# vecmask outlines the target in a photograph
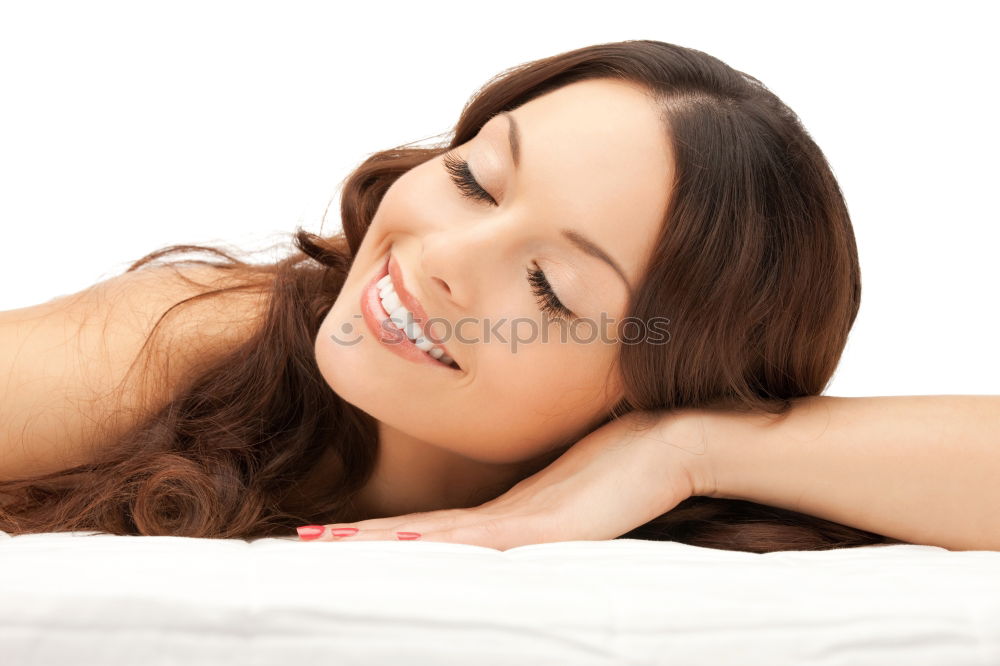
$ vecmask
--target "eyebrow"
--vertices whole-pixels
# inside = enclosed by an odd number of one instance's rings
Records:
[[[601,248],[591,240],[576,230],[565,228],[561,230],[561,234],[566,238],[579,250],[604,262],[614,269],[631,293],[632,288],[621,267]]]
[[[515,169],[520,167],[520,147],[521,141],[519,128],[513,116],[508,110],[500,114],[508,120],[509,127],[508,130],[508,139]]]
[[[581,233],[573,229],[565,228],[560,230],[562,235],[577,249],[608,264],[620,277],[630,292],[632,292],[632,287],[619,264],[606,253],[601,247]],[[508,120],[508,141],[515,169],[520,168],[521,138],[520,129],[511,112],[505,111],[499,114]]]

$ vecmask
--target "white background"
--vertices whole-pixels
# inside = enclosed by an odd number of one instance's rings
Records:
[[[859,246],[864,300],[840,367],[826,393],[845,396],[1000,392],[1000,352],[997,348],[998,134],[994,94],[1000,53],[989,3],[837,3],[821,9],[807,3],[672,3],[666,2],[520,3],[93,2],[0,3],[0,311],[39,303],[120,273],[137,257],[167,244],[204,243],[249,250],[288,241],[296,224],[327,235],[339,227],[338,183],[369,154],[401,143],[446,140],[464,103],[488,78],[512,65],[590,44],[627,39],[656,39],[702,50],[760,79],[797,113],[830,161],[849,205]]]

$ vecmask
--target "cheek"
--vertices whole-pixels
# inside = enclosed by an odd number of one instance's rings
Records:
[[[342,331],[342,325],[341,316],[336,303],[322,322],[314,344],[314,353],[317,365],[322,376],[329,386],[337,393],[343,396],[346,388],[343,381],[344,377],[350,376],[352,356],[347,346],[337,344],[333,339],[335,331]]]
[[[487,378],[498,395],[504,395],[506,404],[522,407],[533,406],[535,411],[545,410],[554,419],[561,413],[575,413],[597,409],[612,388],[607,385],[615,376],[608,372],[615,359],[617,348],[613,345],[596,342],[583,343],[561,340],[558,329],[554,328],[544,343],[541,338],[519,347],[515,353],[509,348],[491,348],[486,359],[490,368]]]
[[[603,353],[588,349],[586,345],[551,343],[526,348],[513,355],[508,349],[501,353],[492,352],[479,360],[476,391],[466,411],[470,429],[477,434],[467,455],[497,462],[515,462],[534,457],[587,432],[591,424],[613,404],[609,399],[607,349]]]
[[[368,411],[379,389],[371,379],[373,371],[366,347],[371,344],[371,335],[364,327],[364,322],[356,315],[356,309],[352,309],[347,301],[339,298],[322,322],[314,343],[314,357],[320,373],[330,389],[347,402],[360,407]]]
[[[393,182],[383,196],[373,218],[370,230],[374,230],[381,234],[395,229],[411,229],[415,226],[420,227],[425,219],[429,221],[436,215],[443,214],[445,206],[457,199],[449,189],[449,185],[436,163],[432,161],[420,165],[405,173]]]

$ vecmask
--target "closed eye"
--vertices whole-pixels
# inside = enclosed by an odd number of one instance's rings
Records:
[[[470,171],[468,161],[446,153],[443,159],[444,166],[462,195],[474,200],[486,202],[493,206],[499,205],[495,200],[479,183]]]
[[[484,201],[493,206],[499,206],[494,198],[480,185],[471,172],[468,161],[446,153],[443,159],[443,163],[451,178],[463,196],[478,201]],[[533,269],[527,271],[528,282],[537,300],[540,310],[555,319],[575,318],[574,313],[562,304],[554,292],[545,275],[536,265]]]

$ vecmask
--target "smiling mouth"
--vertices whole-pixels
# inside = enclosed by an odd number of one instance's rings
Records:
[[[396,293],[396,285],[401,277],[397,265],[393,265],[390,256],[383,264],[378,274],[372,277],[363,293],[361,305],[367,325],[382,344],[391,348],[393,352],[409,360],[458,371],[462,370],[443,346],[430,340],[424,333],[420,317],[425,314],[419,302],[402,287],[402,294]],[[407,305],[415,307],[420,313],[413,313]]]
[[[387,299],[379,296],[378,300],[384,320],[388,322],[388,326],[396,331],[402,344],[408,344],[419,349],[428,357],[442,365],[459,370],[461,369],[458,365],[444,350],[440,345],[435,345],[428,340],[418,322],[412,317],[412,313],[406,312],[409,316],[405,319],[399,315],[399,309],[394,309],[395,316],[386,309]],[[399,325],[400,323],[409,328],[409,332]],[[428,350],[421,348],[431,345]],[[409,327],[417,327],[415,331]],[[415,338],[410,336],[416,332]],[[380,286],[376,282],[376,287]]]

